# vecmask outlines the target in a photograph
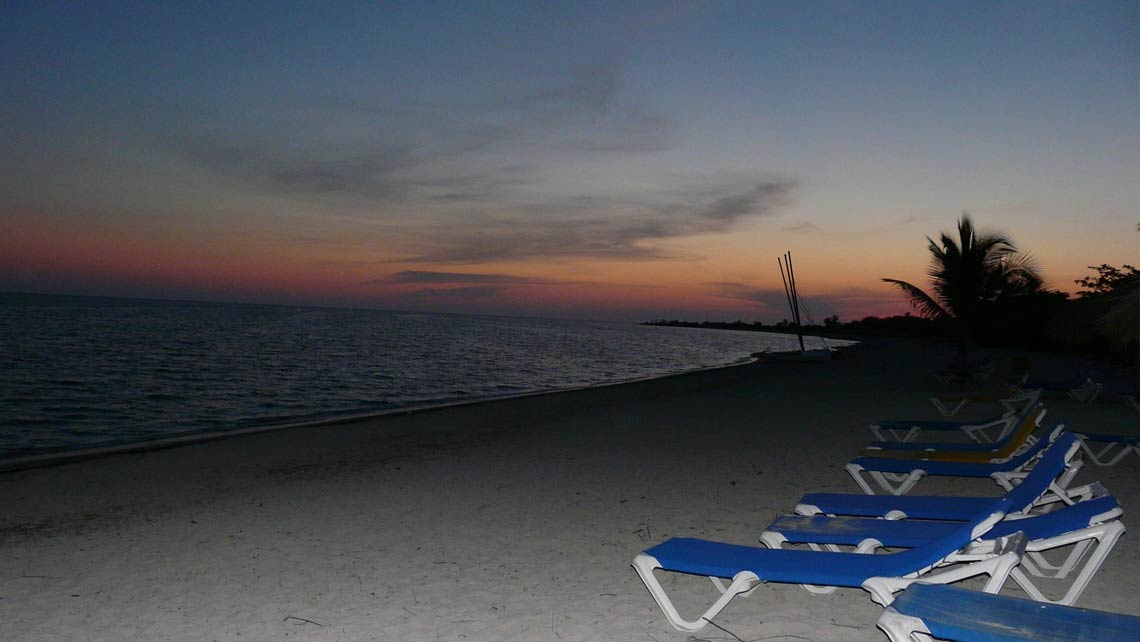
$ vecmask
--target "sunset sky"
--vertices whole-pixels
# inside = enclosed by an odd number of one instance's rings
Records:
[[[904,313],[908,306],[880,277],[925,283],[926,243],[968,210],[980,227],[1003,230],[1039,259],[1050,287],[1071,291],[1089,264],[1140,262],[1140,9],[1127,2],[654,2],[126,3],[4,2],[0,14],[0,290],[638,320],[655,318],[779,320],[787,316],[776,258],[792,250],[800,288],[816,318]]]

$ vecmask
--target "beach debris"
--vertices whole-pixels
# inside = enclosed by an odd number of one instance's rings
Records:
[[[802,640],[808,642],[815,642],[815,639],[793,634],[779,634],[749,639],[745,640],[730,630],[720,625],[708,618],[704,618],[707,623],[727,634],[729,637],[720,636],[716,637],[699,637],[690,635],[686,638],[686,642],[713,642],[723,640],[734,640],[738,642],[756,642],[772,640]],[[861,628],[859,627],[844,627],[847,628]]]
[[[282,621],[293,621],[292,623],[297,626],[308,624],[312,624],[321,627],[325,626],[323,624],[304,618],[293,616],[286,616]]]
[[[631,533],[637,536],[643,541],[647,541],[652,539],[651,531],[649,526],[645,523],[641,523],[636,530]]]

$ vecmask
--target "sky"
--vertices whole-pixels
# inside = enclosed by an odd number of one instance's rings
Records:
[[[0,290],[601,319],[780,320],[788,316],[776,258],[791,250],[801,295],[814,318],[901,314],[909,307],[883,276],[925,285],[928,243],[968,211],[979,227],[1003,231],[1038,259],[1049,287],[1072,292],[1089,265],[1137,263],[1140,255],[1140,4],[1125,2],[411,2],[84,3],[8,0],[0,12]]]

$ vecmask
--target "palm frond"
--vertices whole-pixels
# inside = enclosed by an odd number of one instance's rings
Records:
[[[945,319],[954,318],[934,298],[919,288],[907,282],[895,279],[883,278],[884,282],[890,283],[899,288],[908,299],[910,303],[923,317],[933,319]]]
[[[1015,290],[1021,293],[1035,292],[1041,290],[1045,284],[1041,273],[1040,260],[1034,255],[1029,253],[1017,252],[1005,257],[1001,271],[1008,282],[1013,285]]]

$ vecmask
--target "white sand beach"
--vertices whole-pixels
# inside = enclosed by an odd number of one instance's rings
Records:
[[[858,491],[841,467],[869,440],[868,421],[891,417],[938,417],[925,395],[939,388],[927,371],[948,361],[948,345],[894,340],[864,343],[829,363],[761,363],[637,383],[362,420],[342,425],[299,428],[0,474],[0,639],[26,641],[125,640],[260,640],[349,641],[378,640],[598,640],[663,642],[691,638],[671,628],[628,564],[638,552],[671,536],[694,536],[753,545],[762,529],[808,491]],[[880,642],[887,638],[874,626],[880,610],[861,589],[814,596],[796,586],[767,585],[730,605],[697,639]],[[1128,530],[1079,605],[1140,615],[1140,472],[1135,456],[1114,468],[1086,466],[1076,483],[1099,480],[1122,501]],[[1064,420],[1071,428],[1123,433],[1136,430],[1137,413],[1112,398],[1087,405],[1050,399],[1047,423]],[[694,615],[714,593],[708,581],[682,577],[667,584]],[[991,482],[923,480],[915,493],[1000,492]],[[1063,357],[1035,357],[1035,364],[1052,360],[1063,371]],[[993,414],[996,407],[977,407],[977,414]]]

